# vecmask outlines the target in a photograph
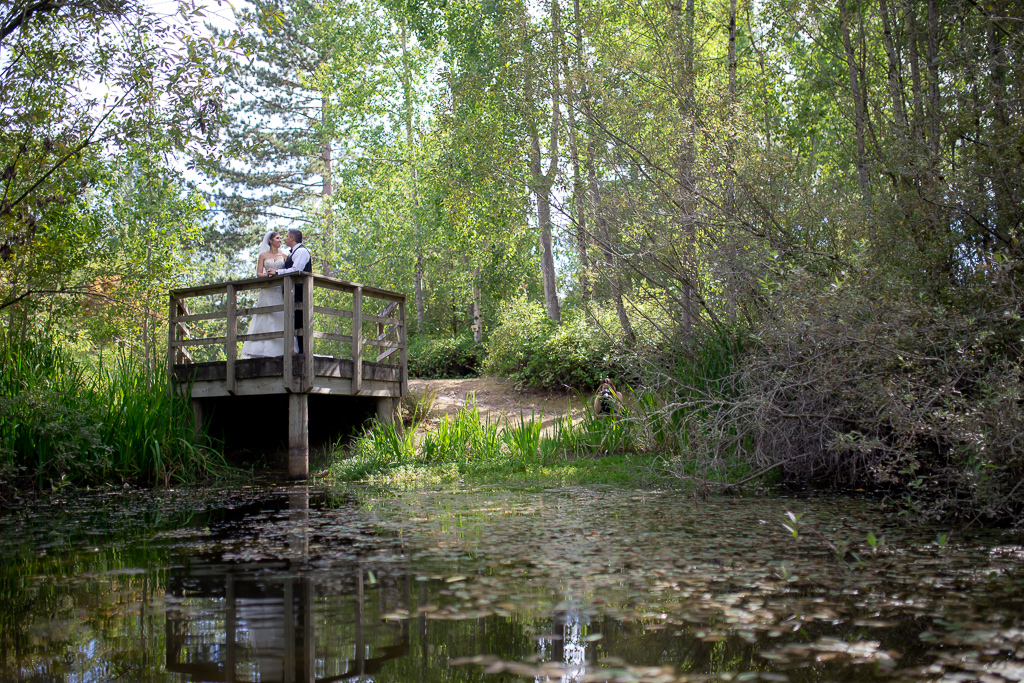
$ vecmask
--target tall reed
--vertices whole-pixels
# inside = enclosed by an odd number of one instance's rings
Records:
[[[12,485],[19,480],[40,486],[62,482],[95,483],[113,480],[155,484],[193,481],[226,469],[222,456],[210,446],[206,438],[193,430],[188,397],[166,391],[168,379],[162,373],[148,376],[141,363],[126,355],[118,356],[111,368],[90,372],[86,364],[76,359],[58,344],[39,342],[6,345],[0,355],[0,487]]]

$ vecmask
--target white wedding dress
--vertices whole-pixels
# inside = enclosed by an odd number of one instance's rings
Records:
[[[241,358],[274,357],[283,356],[283,338],[269,340],[247,341],[243,343],[241,351]],[[247,334],[257,334],[271,332],[281,332],[284,328],[284,313],[280,312],[257,314],[252,317]],[[262,288],[256,307],[283,305],[283,289],[280,285]],[[285,258],[282,254],[281,259],[274,261],[268,259],[264,261],[264,268],[280,269],[284,267]],[[296,341],[294,352],[298,352]]]

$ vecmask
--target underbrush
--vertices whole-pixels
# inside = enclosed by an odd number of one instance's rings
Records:
[[[417,336],[409,339],[408,363],[410,377],[425,379],[456,379],[478,376],[483,366],[486,350],[483,344],[475,342],[471,336],[464,336],[456,338],[441,338]]]
[[[85,366],[56,345],[41,343],[17,345],[8,345],[0,356],[0,492],[22,483],[41,487],[72,483],[96,483],[114,480],[163,485],[193,481],[227,470],[221,455],[202,438],[194,434],[188,397],[168,393],[165,373],[150,376],[129,357],[119,357],[111,368],[90,374]]]
[[[540,303],[522,299],[510,303],[501,313],[498,324],[489,337],[487,359],[483,369],[489,374],[512,379],[517,385],[539,390],[590,389],[595,388],[603,376],[619,374],[612,356],[614,341],[605,334],[607,327],[591,324],[582,310],[566,307],[563,311],[561,324],[557,325],[551,321]]]
[[[744,349],[735,370],[712,382],[687,381],[672,413],[680,418],[671,428],[685,435],[689,461],[708,464],[700,476],[723,487],[731,479],[711,470],[710,464],[745,465],[752,474],[777,472],[789,480],[827,484],[835,488],[883,490],[904,500],[904,510],[925,517],[1018,521],[1024,518],[1024,456],[1018,442],[1024,430],[1024,390],[1021,385],[1024,330],[1017,301],[940,303],[908,294],[909,288],[862,274],[834,282],[822,292],[810,277],[776,294],[774,304],[788,314],[766,320]],[[687,479],[695,474],[679,464],[676,474]]]

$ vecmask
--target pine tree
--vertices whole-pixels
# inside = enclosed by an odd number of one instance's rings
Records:
[[[249,241],[269,226],[299,226],[314,243],[325,274],[334,274],[336,265],[332,200],[338,141],[346,137],[349,128],[372,115],[369,105],[380,77],[375,68],[381,48],[382,22],[365,3],[312,2],[308,0],[257,0],[236,11],[236,45],[246,57],[229,57],[227,94],[231,123],[225,130],[218,156],[204,160],[203,169],[211,179],[219,208],[223,211],[228,230],[238,238]],[[331,73],[330,83],[322,75]]]

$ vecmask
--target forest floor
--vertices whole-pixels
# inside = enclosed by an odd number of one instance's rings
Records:
[[[427,388],[436,392],[435,401],[426,421],[428,428],[436,425],[444,415],[454,415],[473,399],[483,421],[516,423],[521,417],[542,418],[544,431],[550,430],[555,422],[568,412],[575,418],[582,415],[584,402],[589,399],[589,395],[564,392],[542,392],[516,389],[510,380],[492,377],[479,377],[464,379],[415,379],[409,381],[410,393],[418,394]]]

